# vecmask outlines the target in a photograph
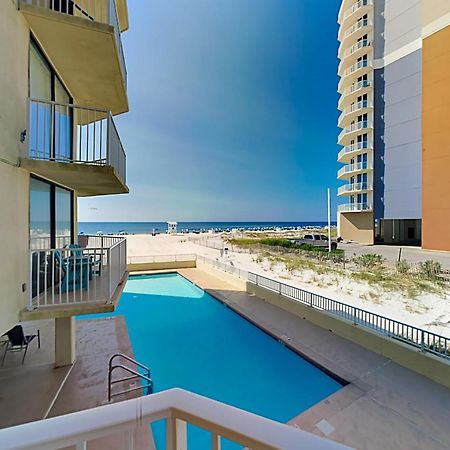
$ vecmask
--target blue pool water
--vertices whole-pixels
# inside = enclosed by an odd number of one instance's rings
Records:
[[[178,387],[215,399],[281,422],[286,422],[308,408],[341,388],[339,383],[256,327],[178,274],[165,274],[133,277],[129,278],[115,313],[86,316],[82,318],[124,315],[136,359],[151,368],[155,392]],[[210,438],[205,432],[189,429],[190,450],[209,448]],[[164,427],[160,424],[153,429],[159,449],[164,441]],[[241,448],[227,442],[222,448],[228,449]]]

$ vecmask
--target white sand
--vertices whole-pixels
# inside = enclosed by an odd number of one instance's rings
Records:
[[[396,292],[387,292],[363,282],[357,282],[347,277],[330,274],[319,275],[311,271],[307,271],[299,273],[288,273],[282,264],[273,266],[266,260],[258,263],[254,254],[229,252],[227,256],[220,257],[220,251],[192,242],[187,235],[170,236],[165,234],[156,236],[146,235],[127,236],[128,256],[146,260],[145,256],[163,255],[198,254],[224,262],[232,262],[235,267],[270,277],[278,280],[354,306],[450,337],[450,295],[443,297],[431,294],[423,294],[413,299]],[[218,244],[220,244],[220,238],[213,238],[210,242],[219,239]]]

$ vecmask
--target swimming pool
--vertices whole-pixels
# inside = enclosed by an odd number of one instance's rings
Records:
[[[163,274],[129,277],[115,313],[86,316],[82,318],[124,315],[135,357],[140,362],[150,367],[155,392],[175,387],[179,387],[281,422],[286,422],[342,387],[338,382],[313,365],[293,352],[211,296],[178,274]],[[209,448],[210,438],[206,432],[190,429],[189,434],[190,449]],[[160,449],[164,438],[163,428],[157,425],[154,429],[155,438]],[[222,449],[239,448],[230,443],[224,443]]]

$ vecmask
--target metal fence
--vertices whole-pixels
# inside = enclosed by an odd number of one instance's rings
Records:
[[[249,276],[249,272],[240,268],[236,267],[230,263],[226,263],[206,257],[197,254],[197,260],[203,263],[211,266],[233,275],[241,279],[248,280]]]
[[[29,158],[37,160],[53,161],[57,162],[100,165],[108,165],[113,167],[117,175],[125,185],[126,181],[126,156],[121,141],[110,112],[105,110],[29,98]]]
[[[73,246],[55,249],[50,248],[30,250],[29,259],[29,299],[28,310],[53,306],[63,306],[93,303],[109,303],[126,272],[126,238],[112,238],[102,242],[101,246],[95,247],[95,241],[87,247],[77,247]]]
[[[248,273],[248,280],[255,285],[268,289],[286,297],[323,311],[353,322],[353,324],[369,329],[385,336],[398,340],[415,347],[425,352],[431,353],[446,358],[450,358],[450,339],[440,335],[367,311],[293,286],[253,273]]]

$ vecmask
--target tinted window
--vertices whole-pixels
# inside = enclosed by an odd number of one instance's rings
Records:
[[[314,239],[317,240],[321,240],[321,236],[319,235],[314,235]]]
[[[313,240],[313,236],[311,235],[306,235],[305,234],[304,239],[309,240]]]

